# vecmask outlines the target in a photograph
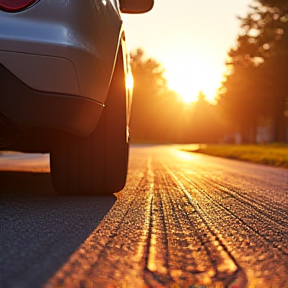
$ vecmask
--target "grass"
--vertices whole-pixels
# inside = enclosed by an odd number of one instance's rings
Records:
[[[273,144],[265,145],[200,145],[199,148],[193,151],[194,152],[202,153],[215,156],[246,161],[263,164],[280,167],[288,168],[288,145]]]

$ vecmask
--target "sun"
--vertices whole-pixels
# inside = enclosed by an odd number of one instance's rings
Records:
[[[173,90],[179,94],[183,102],[188,104],[197,101],[197,96],[201,90],[206,96],[208,101],[214,102],[217,89],[220,85],[222,78],[221,67],[218,67],[206,58],[204,57],[193,57],[190,55],[189,57],[179,58],[173,60],[169,59],[163,63],[166,69],[165,76],[167,80],[169,88]]]

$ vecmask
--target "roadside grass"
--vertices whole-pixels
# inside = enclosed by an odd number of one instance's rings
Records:
[[[210,155],[215,156],[246,161],[263,164],[280,167],[288,168],[288,145],[276,144],[269,144],[265,145],[199,145],[198,149],[191,151]]]

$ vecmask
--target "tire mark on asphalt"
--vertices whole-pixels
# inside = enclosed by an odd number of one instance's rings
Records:
[[[165,170],[162,174],[161,181],[158,177],[158,183],[162,183],[168,189],[161,194],[164,210],[164,220],[166,223],[167,229],[169,232],[167,236],[169,271],[175,283],[182,283],[183,287],[185,287],[194,284],[204,284],[206,285],[211,284],[211,279],[216,273],[210,251],[205,243],[203,236],[197,229],[194,224],[190,221],[185,209],[185,206],[190,206],[186,209],[193,213],[191,206],[183,195],[175,185]]]
[[[249,223],[244,222],[243,219],[235,214],[235,209],[237,212],[237,207],[232,207],[228,208],[218,202],[221,197],[211,198],[210,191],[213,195],[213,186],[208,187],[202,184],[199,178],[191,180],[186,176],[181,173],[181,184],[186,182],[185,186],[190,187],[189,192],[193,199],[197,201],[200,208],[199,211],[207,221],[213,228],[218,230],[218,234],[223,236],[228,240],[224,240],[223,242],[227,248],[236,260],[239,265],[247,270],[253,271],[257,267],[257,273],[249,276],[255,280],[268,282],[267,286],[262,287],[274,287],[275,283],[281,279],[281,275],[287,275],[288,270],[287,269],[288,260],[283,251],[279,251],[280,246],[279,245],[277,254],[274,243],[275,242],[268,241],[254,228],[249,226]],[[275,287],[286,287],[287,282],[284,278],[285,283]],[[270,270],[269,267],[275,265],[276,269]],[[259,228],[263,225],[261,220],[258,224]],[[287,243],[287,238],[283,244]],[[249,213],[249,211],[246,207],[247,213]]]
[[[159,192],[156,187],[153,187],[153,199],[151,207],[150,221],[151,221],[149,232],[148,253],[148,259],[146,268],[148,273],[146,273],[145,278],[146,282],[150,285],[154,286],[157,280],[157,285],[164,286],[166,282],[166,284],[171,283],[171,278],[168,272],[168,268],[167,255],[168,251],[167,246],[167,232],[164,217],[163,207]]]
[[[219,177],[219,173],[214,171],[211,173],[206,167],[206,173],[200,173],[196,170],[204,171],[204,167],[193,165],[194,171],[188,176],[199,184],[199,189],[205,191],[207,197],[213,197],[213,199],[227,209],[233,212],[245,224],[261,236],[274,247],[281,250],[283,254],[287,254],[288,248],[288,228],[288,212],[285,197],[283,199],[283,190],[282,192],[282,198],[274,197],[274,191],[264,189],[258,184],[258,188],[251,185],[248,188],[246,184],[241,190],[235,183],[239,183],[239,177],[243,177],[242,173],[238,173],[236,178],[234,173],[228,172],[225,178],[225,185],[223,181],[223,177]],[[174,168],[177,171],[185,171],[183,174],[187,175],[188,165]],[[251,174],[251,184],[255,179],[255,175]],[[263,182],[271,182],[271,179],[264,178]],[[278,180],[277,185],[283,186]],[[247,184],[250,181],[245,177]],[[229,175],[233,173],[233,177]],[[231,183],[234,183],[235,188]],[[272,186],[275,187],[275,182]],[[230,184],[227,183],[229,179]],[[287,186],[284,186],[287,190]]]
[[[134,189],[121,192],[116,203],[97,228],[70,258],[70,259],[47,284],[45,288],[64,287],[74,288],[79,287],[171,287],[176,283],[188,287],[186,283],[204,285],[209,285],[218,278],[218,281],[233,277],[238,268],[234,265],[212,231],[205,223],[198,212],[194,215],[195,210],[183,195],[167,171],[160,165],[152,163],[151,158],[145,165],[147,171],[141,172],[135,166],[131,177],[134,182]]]
[[[211,269],[210,275],[211,279],[215,279],[224,280],[229,282],[234,280],[235,276],[241,271],[239,266],[230,252],[227,248],[224,240],[215,228],[213,228],[211,224],[203,215],[202,209],[197,201],[191,197],[191,195],[187,189],[179,179],[176,174],[165,165],[164,166],[167,171],[175,181],[176,185],[187,198],[189,203],[193,208],[196,213],[193,213],[189,218],[191,226],[195,225],[198,232],[198,237],[200,237],[203,246],[209,251],[208,254],[214,267],[214,273]],[[209,280],[206,278],[207,284],[211,284]],[[187,214],[189,215],[187,209],[187,204],[185,208]],[[191,185],[187,186],[190,187]]]
[[[233,210],[233,215],[239,219],[245,226],[250,228],[255,234],[259,234],[270,246],[272,242],[274,247],[282,251],[282,253],[288,255],[288,242],[282,240],[287,240],[288,228],[286,224],[288,222],[280,216],[279,223],[276,222],[272,212],[266,208],[267,212],[263,209],[260,209],[257,204],[253,205],[253,201],[244,201],[241,198],[241,191],[238,190],[237,193],[232,193],[232,188],[229,189],[229,193],[232,197],[228,200],[224,197],[218,197],[224,192],[228,192],[226,188],[217,184],[216,181],[211,181],[207,179],[200,178],[195,175],[197,179],[197,184],[193,181],[195,185],[200,185],[199,188],[205,196],[224,209],[230,212]],[[182,175],[186,180],[192,182],[186,176]],[[272,214],[271,218],[268,216]]]
[[[158,222],[164,227],[159,231],[165,239],[162,240],[166,242],[162,256],[159,248],[158,258],[160,258],[167,263],[167,280],[160,282],[166,286],[173,283],[183,283],[183,287],[187,287],[188,283],[193,284],[197,283],[201,284],[206,283],[210,283],[211,276],[215,275],[213,264],[211,263],[211,259],[208,255],[209,251],[197,234],[197,230],[192,226],[182,208],[184,204],[182,195],[173,185],[166,172],[156,168],[155,171],[155,188],[154,193],[157,205],[159,214]],[[158,232],[154,230],[154,235]]]
[[[146,247],[150,222],[149,221],[150,210],[152,198],[151,195],[151,178],[146,172],[142,173],[137,172],[130,176],[134,179],[135,187],[134,193],[119,193],[117,202],[105,217],[97,228],[70,258],[70,259],[56,274],[47,284],[45,288],[56,287],[67,287],[71,288],[88,287],[147,287],[144,281],[145,259],[147,254]]]
[[[271,174],[269,179],[266,177],[258,176],[253,173],[246,175],[245,171],[236,171],[239,173],[235,173],[230,170],[229,167],[221,167],[221,169],[210,165],[209,166],[205,165],[204,167],[193,163],[193,176],[199,179],[201,178],[212,181],[214,180],[215,183],[221,183],[223,187],[230,187],[232,191],[240,191],[241,197],[251,198],[251,194],[254,194],[260,196],[255,199],[260,199],[259,203],[260,203],[266,207],[270,207],[274,208],[278,215],[278,212],[283,213],[283,217],[287,220],[288,210],[287,211],[288,204],[288,193],[283,193],[283,191],[287,191],[288,183],[283,183],[283,177],[280,181],[276,178],[271,181]],[[184,167],[178,167],[183,173],[187,175],[187,171],[191,170],[191,165],[186,164]],[[272,186],[274,189],[270,190]]]
[[[126,189],[118,194],[118,200],[97,228],[55,276],[47,283],[46,288],[65,287],[74,288],[135,287],[139,288],[150,287],[188,287],[194,285],[208,287],[227,288],[236,278],[242,283],[240,287],[254,287],[260,283],[262,288],[286,287],[287,279],[280,276],[287,275],[287,258],[283,251],[287,245],[287,239],[282,234],[287,231],[285,224],[287,220],[284,207],[277,215],[277,206],[281,204],[278,200],[269,204],[263,202],[270,196],[259,198],[266,193],[261,190],[254,195],[257,200],[253,203],[248,190],[231,184],[226,187],[221,177],[217,178],[213,171],[204,170],[205,163],[192,165],[182,161],[165,160],[153,154],[135,157],[130,167]],[[271,241],[263,236],[268,228],[272,233]],[[275,213],[275,217],[268,218],[270,212]],[[281,222],[276,222],[278,214]],[[249,218],[252,213],[257,215]],[[283,247],[279,247],[282,241]]]
[[[217,193],[223,193],[222,200],[227,199],[228,196],[235,198],[236,201],[239,201],[245,205],[249,206],[271,220],[272,217],[275,225],[280,225],[284,228],[286,228],[288,224],[287,212],[287,208],[282,209],[286,203],[282,199],[282,203],[272,203],[274,202],[272,197],[267,198],[267,190],[265,195],[260,197],[258,188],[257,191],[245,191],[249,193],[244,194],[242,190],[229,185],[218,180],[210,179],[207,178],[205,179],[202,178],[208,185],[213,186],[217,189]],[[252,196],[256,196],[252,200]],[[273,215],[277,213],[277,217]]]

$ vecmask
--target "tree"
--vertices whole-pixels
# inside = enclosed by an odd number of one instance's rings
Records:
[[[183,104],[179,100],[179,96],[173,91],[169,90],[164,74],[165,71],[161,64],[155,60],[150,58],[145,58],[144,51],[140,49],[131,54],[131,66],[134,79],[134,87],[132,107],[131,128],[131,137],[132,141],[137,142],[182,142],[185,135],[183,131],[185,125],[183,123],[185,117],[183,116],[184,110]]]
[[[210,104],[206,99],[206,97],[201,90],[198,95],[197,101],[191,108],[191,114],[190,137],[190,141],[196,143],[217,143],[223,135],[224,131],[226,128],[223,121],[221,121],[220,115],[216,105]]]
[[[275,6],[278,9],[282,10],[287,12],[288,8],[288,4],[286,0],[259,0],[260,3],[265,6],[274,8]]]
[[[217,107],[206,101],[205,95],[200,91],[197,103],[189,106],[182,101],[177,93],[169,89],[164,74],[164,70],[160,63],[153,59],[145,57],[143,50],[139,49],[131,54],[131,66],[134,79],[134,89],[132,106],[131,131],[131,138],[132,142],[174,143],[209,142],[216,142],[222,136],[224,127],[223,123],[221,123]]]
[[[287,1],[277,0],[258,0],[246,18],[242,18],[242,33],[239,35],[236,49],[231,49],[229,55],[231,60],[228,64],[231,69],[231,73],[227,76],[226,80],[223,84],[220,100],[221,104],[237,124],[242,127],[243,136],[247,141],[247,130],[253,131],[254,136],[249,138],[255,139],[255,129],[260,117],[269,117],[273,120],[274,126],[274,141],[281,142],[285,141],[286,124],[285,114],[288,98],[288,84],[286,77],[288,70],[288,16]]]

